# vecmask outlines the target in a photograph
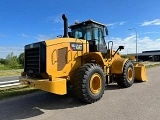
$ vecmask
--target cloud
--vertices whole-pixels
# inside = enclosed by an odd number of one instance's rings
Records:
[[[26,38],[30,37],[29,36],[23,33],[22,32],[21,37]]]
[[[119,25],[123,25],[127,22],[126,21],[124,22],[119,22]]]
[[[38,41],[42,41],[47,40],[53,38],[54,38],[54,34],[48,35],[42,34],[40,34],[35,37]]]
[[[144,33],[139,33],[142,34],[160,34],[160,32],[146,32]]]
[[[121,26],[125,24],[126,23],[128,22],[126,21],[121,21],[123,22],[119,22],[111,23],[107,24],[107,26],[111,26],[112,27],[117,26]]]
[[[47,36],[43,34],[41,34],[36,37],[35,38],[39,40],[37,41],[43,41],[47,39]]]
[[[57,23],[61,23],[62,25],[63,21],[60,14],[60,16],[59,16],[49,16],[47,20],[48,22]]]
[[[24,47],[6,47],[8,46],[4,47],[0,46],[0,58],[6,58],[7,55],[13,52],[13,54],[18,56],[20,53],[24,52]]]
[[[125,54],[134,53],[136,52],[136,42],[135,35],[132,35],[123,39],[121,38],[117,38],[111,37],[110,40],[112,40],[114,42],[113,49],[117,50],[116,49],[121,45],[126,47],[123,48],[125,49],[121,51],[121,54]],[[159,50],[160,48],[160,38],[156,39],[154,39],[154,40],[149,37],[141,37],[143,38],[138,38],[137,41],[138,52],[141,53],[142,51],[153,50]]]
[[[139,24],[142,26],[152,26],[153,25],[160,26],[160,19],[155,19],[151,21],[146,21],[142,23]]]

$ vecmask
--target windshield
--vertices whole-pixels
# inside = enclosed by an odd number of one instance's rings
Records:
[[[74,38],[80,39],[84,39],[89,41],[90,40],[95,40],[97,45],[99,41],[99,45],[104,45],[105,43],[104,42],[103,33],[101,32],[103,32],[101,28],[93,27],[91,28],[86,29],[88,28],[81,28],[73,30],[72,29],[72,34]]]
[[[92,40],[92,29],[76,29],[72,31],[72,34],[74,38],[83,39],[88,40]]]

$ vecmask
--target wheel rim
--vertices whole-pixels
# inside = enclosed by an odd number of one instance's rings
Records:
[[[100,92],[102,84],[102,80],[100,75],[98,73],[94,73],[96,74],[92,75],[90,82],[90,89],[93,94],[96,94]]]
[[[133,77],[133,72],[132,68],[128,68],[128,80],[131,81]]]

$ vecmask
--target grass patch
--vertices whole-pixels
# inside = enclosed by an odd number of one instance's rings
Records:
[[[24,70],[22,69],[14,69],[10,70],[0,70],[0,77],[11,76],[20,76],[22,71]]]
[[[31,87],[23,85],[19,85],[21,86],[16,87],[18,86],[13,87],[5,88],[0,89],[0,100],[13,97],[21,95],[23,95],[31,93],[38,91],[40,91],[38,89]]]
[[[146,68],[151,68],[160,66],[160,64],[155,64],[151,65],[147,65]]]
[[[0,62],[0,70],[8,70],[19,69],[23,69],[22,65],[18,64],[19,65],[13,68],[7,65],[1,64]]]
[[[0,70],[10,70],[12,68],[8,68],[10,67],[3,65],[5,64],[0,64]]]
[[[2,64],[0,64],[0,77],[11,76],[18,76],[16,75],[20,76],[22,71],[23,71],[23,67],[20,65],[14,68],[12,68],[6,65]]]

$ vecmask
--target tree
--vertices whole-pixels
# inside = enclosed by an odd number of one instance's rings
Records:
[[[12,51],[12,53],[7,55],[6,60],[6,65],[10,67],[11,68],[17,68],[19,66],[17,56],[14,56],[13,53]]]
[[[19,64],[21,64],[24,68],[24,53],[21,53],[18,58]]]
[[[6,63],[6,59],[0,58],[0,63],[5,65]]]

